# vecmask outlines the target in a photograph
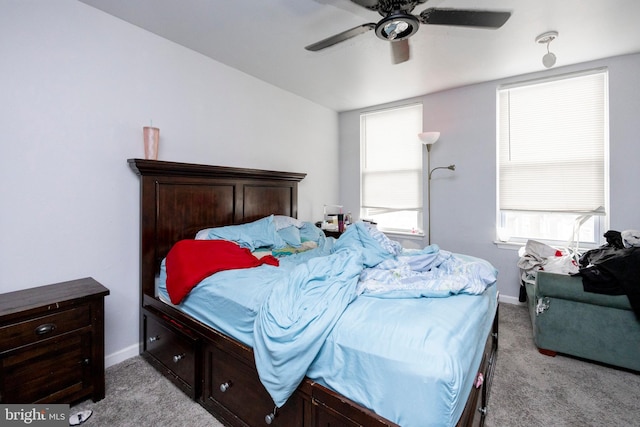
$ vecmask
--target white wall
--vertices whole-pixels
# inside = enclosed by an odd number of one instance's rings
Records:
[[[3,0],[0,15],[0,135],[0,239],[3,249],[0,258],[0,292],[7,292],[91,275],[112,291],[106,299],[106,349],[108,366],[137,353],[139,284],[139,179],[128,167],[126,158],[143,157],[142,128],[151,122],[160,129],[160,160],[302,172],[308,174],[299,187],[299,217],[306,220],[321,219],[323,203],[338,203],[337,162],[338,113],[281,90],[74,0]]]
[[[637,188],[640,178],[638,163],[640,156],[640,120],[636,117],[640,107],[640,53],[545,71],[540,73],[463,87],[423,96],[424,130],[441,131],[441,137],[431,150],[431,167],[456,164],[456,172],[442,171],[433,175],[432,186],[432,242],[447,250],[473,255],[487,259],[499,270],[498,287],[504,299],[517,302],[519,287],[516,250],[498,248],[495,244],[496,196],[496,88],[500,84],[604,66],[609,68],[610,144],[610,194],[611,230],[640,229],[640,200]],[[359,136],[358,131],[360,110],[340,113],[341,172],[350,178],[341,180],[341,203],[356,212],[358,205]],[[559,185],[580,185],[580,183],[559,183]]]

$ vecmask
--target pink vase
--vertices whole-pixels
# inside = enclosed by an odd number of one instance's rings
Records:
[[[159,133],[159,128],[153,127],[143,127],[144,141],[144,149],[145,159],[152,160],[157,160],[158,155]]]

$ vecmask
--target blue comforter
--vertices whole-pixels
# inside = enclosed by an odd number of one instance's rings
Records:
[[[275,285],[259,311],[254,324],[254,354],[259,377],[278,407],[282,406],[300,383],[334,325],[345,309],[356,298],[356,287],[362,267],[362,257],[344,249],[325,257],[316,258],[295,268],[287,279]]]
[[[363,223],[355,223],[337,240],[320,238],[317,249],[281,258],[279,267],[268,266],[216,273],[197,285],[178,308],[253,348],[260,379],[278,407],[283,405],[305,376],[328,387],[386,418],[403,426],[454,425],[460,416],[480,362],[483,346],[496,308],[495,269],[486,261],[442,251],[435,245],[419,250],[404,250],[381,233]],[[164,262],[158,288],[160,297],[166,298]]]
[[[385,298],[402,298],[426,296],[444,296],[459,293],[481,293],[487,285],[495,281],[495,271],[484,262],[472,263],[457,261],[450,253],[442,254],[435,248],[402,256],[402,249],[376,230],[360,221],[351,227],[335,243],[329,256],[314,258],[294,268],[286,279],[274,285],[271,292],[260,308],[254,324],[253,345],[257,369],[261,380],[277,406],[282,406],[301,382],[334,326],[344,311],[359,293],[369,290],[368,282],[376,283],[375,288],[369,292]]]
[[[276,284],[258,312],[254,326],[254,354],[260,379],[278,407],[282,406],[300,383],[339,317],[357,295],[357,286],[360,275],[365,267],[376,265],[393,255],[376,241],[364,223],[357,223],[345,232],[334,246],[330,255],[311,259],[307,262],[299,265],[291,272],[287,279]]]

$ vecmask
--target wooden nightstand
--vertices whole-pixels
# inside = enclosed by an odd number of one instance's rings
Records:
[[[321,225],[322,223],[323,222],[319,221],[315,223],[316,227],[320,228],[322,230],[326,237],[333,237],[337,239],[338,238],[342,235],[344,231],[342,232],[338,231],[337,229],[333,230],[322,229]]]
[[[339,231],[325,230],[321,230],[324,232],[325,236],[330,237],[338,238],[344,233]]]
[[[110,291],[92,278],[84,278],[76,280],[17,291],[0,295],[0,403],[72,403],[90,397],[95,401],[101,400],[105,395],[104,372],[104,298]]]

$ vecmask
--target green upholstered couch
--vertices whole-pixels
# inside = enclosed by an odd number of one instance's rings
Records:
[[[553,355],[557,352],[633,370],[640,371],[640,322],[636,317],[625,294],[616,296],[584,292],[581,277],[539,271],[534,284],[526,283],[528,306],[532,322],[534,341],[541,353]]]

